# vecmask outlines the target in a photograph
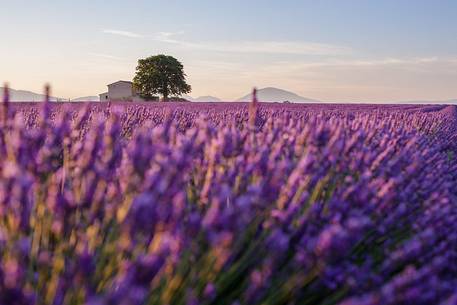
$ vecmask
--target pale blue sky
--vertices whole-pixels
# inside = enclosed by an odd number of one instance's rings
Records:
[[[106,84],[119,79],[129,79],[133,77],[137,59],[160,53],[170,54],[182,61],[193,89],[192,95],[214,95],[227,100],[238,98],[248,92],[252,86],[274,86],[289,90],[310,98],[333,101],[387,101],[420,99],[445,100],[457,97],[457,1],[453,0],[325,0],[317,1],[313,0],[187,1],[61,1],[12,1],[0,0],[0,26],[2,33],[0,48],[0,81],[8,81],[13,88],[40,91],[43,84],[49,81],[53,86],[55,95],[66,97],[94,95],[104,91]]]

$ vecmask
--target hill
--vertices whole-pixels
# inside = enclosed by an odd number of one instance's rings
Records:
[[[222,100],[218,98],[213,96],[202,96],[198,97],[192,100],[195,102],[219,102]]]
[[[202,96],[195,98],[189,95],[184,95],[181,97],[189,101],[194,102],[219,102],[222,100],[218,98],[213,96]]]
[[[9,89],[10,99],[11,101],[16,102],[27,102],[40,101],[44,101],[45,97],[45,95],[36,93],[34,92],[23,90],[19,90]],[[55,97],[51,97],[50,100],[53,101],[66,101],[66,99]],[[3,99],[3,91],[4,89],[0,87],[0,98]]]
[[[259,101],[264,102],[282,102],[287,101],[295,103],[318,103],[319,101],[312,99],[306,98],[298,95],[292,92],[277,88],[271,87],[260,89],[257,90],[257,97]],[[252,100],[252,92],[242,97],[237,100],[238,101],[248,102]]]
[[[88,101],[92,102],[96,102],[100,101],[100,100],[99,96],[84,96],[86,97],[81,97],[70,100],[73,102]]]

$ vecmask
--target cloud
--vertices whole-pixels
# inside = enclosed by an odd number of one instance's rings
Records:
[[[181,34],[184,32],[169,33],[171,32],[159,32],[154,35],[153,39],[157,41],[168,43],[187,49],[227,53],[241,53],[264,54],[279,54],[312,55],[346,55],[352,53],[352,49],[347,47],[328,44],[310,42],[290,41],[239,41],[229,42],[225,41],[205,42],[193,42],[174,39],[173,37]]]
[[[174,36],[184,34],[184,31],[180,31],[178,32],[159,32],[153,35],[153,39],[157,41],[175,44],[179,44],[180,43],[179,41],[172,38]]]
[[[125,59],[117,56],[107,54],[99,53],[91,53],[93,52],[89,53],[89,55],[101,58],[113,60],[122,60]]]
[[[182,49],[223,53],[236,53],[259,54],[310,55],[315,55],[332,56],[353,54],[353,50],[348,47],[322,43],[295,41],[232,41],[196,42],[177,39],[177,36],[183,35],[185,31],[169,32],[164,31],[145,36],[137,33],[120,30],[106,29],[101,32],[108,34],[118,35],[131,38],[150,38],[155,41],[170,44]]]
[[[110,34],[122,36],[132,38],[142,38],[143,36],[143,35],[136,33],[128,31],[118,30],[109,29],[105,29],[101,31],[106,34]]]
[[[441,60],[437,57],[418,57],[414,58],[386,58],[382,59],[364,60],[342,61],[332,64],[331,62],[326,64],[334,65],[351,66],[384,66],[407,65],[417,65],[435,63]]]
[[[274,66],[286,68],[293,68],[297,69],[310,68],[327,68],[325,67],[333,68],[350,68],[365,67],[369,68],[384,67],[388,67],[393,68],[397,67],[418,66],[422,66],[434,64],[453,64],[457,63],[456,59],[448,58],[441,58],[434,56],[436,57],[425,57],[403,58],[384,58],[362,59],[333,59],[321,61],[305,61],[307,62],[299,61],[290,61],[276,62]]]
[[[212,74],[227,75],[241,77],[245,76],[251,78],[271,76],[272,78],[279,77],[297,78],[304,77],[318,77],[323,75],[332,76],[334,72],[339,71],[339,73],[353,73],[353,71],[377,71],[382,70],[394,72],[400,70],[413,70],[417,72],[446,71],[456,71],[454,66],[457,62],[455,58],[423,57],[417,57],[415,58],[381,58],[361,59],[353,58],[349,59],[305,60],[289,60],[272,62],[268,64],[253,62],[239,62],[235,59],[230,61],[208,60],[201,60],[193,61],[189,67],[196,70],[203,70]]]
[[[240,62],[237,58],[224,57],[225,61],[208,59],[197,61],[192,61],[188,66],[195,91],[200,89],[199,94],[205,94],[204,90],[211,90],[213,95],[224,97],[228,100],[238,97],[233,93],[252,84],[261,87],[271,86],[288,88],[302,95],[322,100],[346,101],[371,100],[383,101],[390,100],[429,99],[448,99],[456,94],[452,89],[452,81],[457,74],[456,57],[423,56],[411,57],[369,57],[361,58],[357,55],[336,58],[321,58],[315,60],[295,58],[267,63],[251,61]]]
[[[243,42],[231,43],[223,42],[211,44],[190,44],[190,46],[201,49],[211,51],[237,53],[252,53],[275,54],[315,55],[342,55],[351,53],[351,49],[346,47],[325,44],[305,42],[297,42],[291,41],[287,42],[275,41],[260,41],[258,42]]]

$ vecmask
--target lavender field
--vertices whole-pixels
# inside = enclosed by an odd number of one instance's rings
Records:
[[[136,304],[204,305],[279,304],[457,304],[457,106],[435,105],[354,105],[235,103],[10,103],[6,97],[2,107],[0,126],[0,304],[85,304],[89,305]]]

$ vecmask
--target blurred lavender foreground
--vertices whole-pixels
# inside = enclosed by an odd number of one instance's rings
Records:
[[[81,304],[94,305],[123,304],[226,304],[457,304],[457,112],[454,106],[313,105],[245,103],[210,104],[148,103],[9,103],[8,95],[4,94],[0,125],[0,304]]]

